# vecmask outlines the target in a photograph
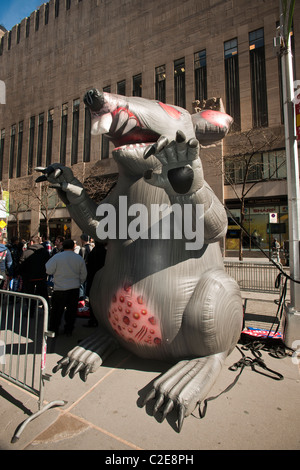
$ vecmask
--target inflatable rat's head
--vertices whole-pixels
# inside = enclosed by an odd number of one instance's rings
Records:
[[[227,133],[233,121],[229,115],[223,112],[207,109],[191,115],[188,111],[180,107],[138,97],[128,97],[99,91],[94,88],[86,93],[84,101],[91,111],[92,119],[92,134],[106,134],[115,146],[113,157],[123,168],[133,175],[142,176],[146,170],[155,168],[158,164],[158,160],[154,156],[144,159],[145,155],[149,155],[149,147],[156,143],[159,137],[163,136],[170,142],[176,139],[176,135],[179,130],[185,137],[187,141],[196,137],[202,146],[210,145],[222,139]]]
[[[181,130],[188,140],[195,137],[194,127],[190,113],[181,108],[138,97],[128,97],[107,93],[92,89],[85,94],[84,103],[89,107],[92,115],[92,134],[106,134],[115,146],[113,153],[114,159],[133,174],[138,175],[143,175],[145,171],[158,164],[157,158],[152,157],[145,159],[148,149],[157,141],[160,136],[164,136],[170,141],[175,140],[177,131]]]

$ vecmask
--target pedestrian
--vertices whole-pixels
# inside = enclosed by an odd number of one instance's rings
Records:
[[[48,251],[49,255],[50,256],[51,256],[53,247],[52,246],[52,245],[49,239],[46,234],[43,234],[42,237],[42,243],[44,247]]]
[[[274,238],[272,244],[272,251],[274,256],[276,257],[278,263],[279,261],[280,263],[280,245],[276,238]]]
[[[93,248],[91,244],[90,243],[90,238],[87,234],[83,233],[82,233],[80,237],[81,247],[79,251],[79,255],[83,258],[86,264],[87,264],[88,257]],[[85,301],[86,299],[86,283],[83,283],[80,287],[80,300]]]
[[[89,254],[87,260],[87,270],[86,289],[86,293],[87,297],[88,297],[95,274],[103,267],[105,263],[106,253],[106,244],[95,241],[95,245],[93,249]],[[97,319],[94,315],[92,307],[90,301],[89,304],[90,318],[88,322],[85,326],[88,327],[94,327],[98,325]]]
[[[85,281],[87,273],[86,265],[82,257],[74,253],[74,241],[70,239],[63,241],[63,250],[50,258],[46,265],[46,270],[48,274],[53,276],[54,285],[53,289],[49,328],[52,332],[54,330],[56,337],[59,333],[59,328],[65,308],[65,322],[64,331],[66,335],[71,335],[74,328],[76,318],[79,296],[79,286]]]
[[[81,248],[80,245],[78,245],[76,240],[72,240],[74,241],[74,252],[77,254],[79,254]]]
[[[89,254],[93,248],[90,242],[90,239],[88,235],[83,233],[80,237],[81,245],[81,249],[80,247],[79,253],[83,258],[85,261],[86,263]]]
[[[63,236],[57,236],[55,240],[54,245],[55,245],[52,251],[52,256],[62,251],[63,247],[63,243],[65,239]]]
[[[0,236],[0,287],[1,289],[5,288],[9,284],[9,280],[12,278],[13,274],[13,260],[10,251],[6,245],[7,241],[7,239],[1,235]]]
[[[41,240],[39,236],[33,236],[30,240],[26,250],[22,252],[19,263],[19,269],[18,271],[22,278],[23,282],[23,291],[28,294],[33,295],[41,295],[48,303],[47,276],[45,266],[46,263],[49,259],[49,255],[47,251],[41,243]]]
[[[18,274],[19,264],[20,258],[22,254],[23,250],[22,249],[22,245],[20,242],[18,237],[12,237],[9,245],[7,245],[11,253],[13,264],[13,277],[17,279]]]

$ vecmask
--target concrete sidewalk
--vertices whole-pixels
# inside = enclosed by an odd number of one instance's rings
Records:
[[[50,382],[46,382],[45,401],[62,400],[68,402],[63,406],[50,409],[28,424],[17,442],[12,444],[11,439],[19,425],[31,414],[38,410],[36,398],[0,377],[0,450],[102,450],[108,453],[126,450],[126,455],[138,455],[130,452],[142,450],[160,451],[199,450],[258,450],[300,449],[300,366],[291,355],[281,359],[273,358],[266,350],[261,353],[267,367],[283,375],[284,380],[276,380],[245,367],[238,381],[233,388],[208,404],[207,412],[204,418],[200,419],[198,410],[184,420],[182,431],[178,433],[176,415],[174,411],[161,423],[161,414],[152,415],[154,400],[142,408],[141,403],[154,379],[170,367],[167,363],[140,359],[121,349],[117,351],[94,373],[90,375],[85,383],[77,376],[72,379],[62,376],[60,372],[52,374],[52,370],[58,360],[80,340],[92,333],[94,329],[83,328],[86,321],[78,318],[74,335],[70,338],[63,336],[57,338],[55,351],[47,355],[46,371],[52,375]],[[237,347],[228,358],[222,371],[209,396],[216,396],[231,384],[239,372],[227,369],[242,357]],[[266,305],[256,297],[254,307],[257,314],[266,312]],[[270,316],[276,312],[276,306],[270,301]],[[258,366],[257,372],[269,373]],[[252,356],[250,352],[244,351],[246,355]]]

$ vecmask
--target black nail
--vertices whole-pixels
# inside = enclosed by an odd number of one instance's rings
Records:
[[[144,159],[146,159],[155,154],[156,150],[156,144],[154,144],[149,147],[151,148],[148,148],[144,155]]]

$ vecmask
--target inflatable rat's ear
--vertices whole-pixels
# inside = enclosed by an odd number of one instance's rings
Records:
[[[208,109],[191,115],[195,130],[196,137],[200,144],[204,146],[210,145],[224,138],[228,132],[233,122],[233,118],[227,114],[220,111],[217,111]]]

